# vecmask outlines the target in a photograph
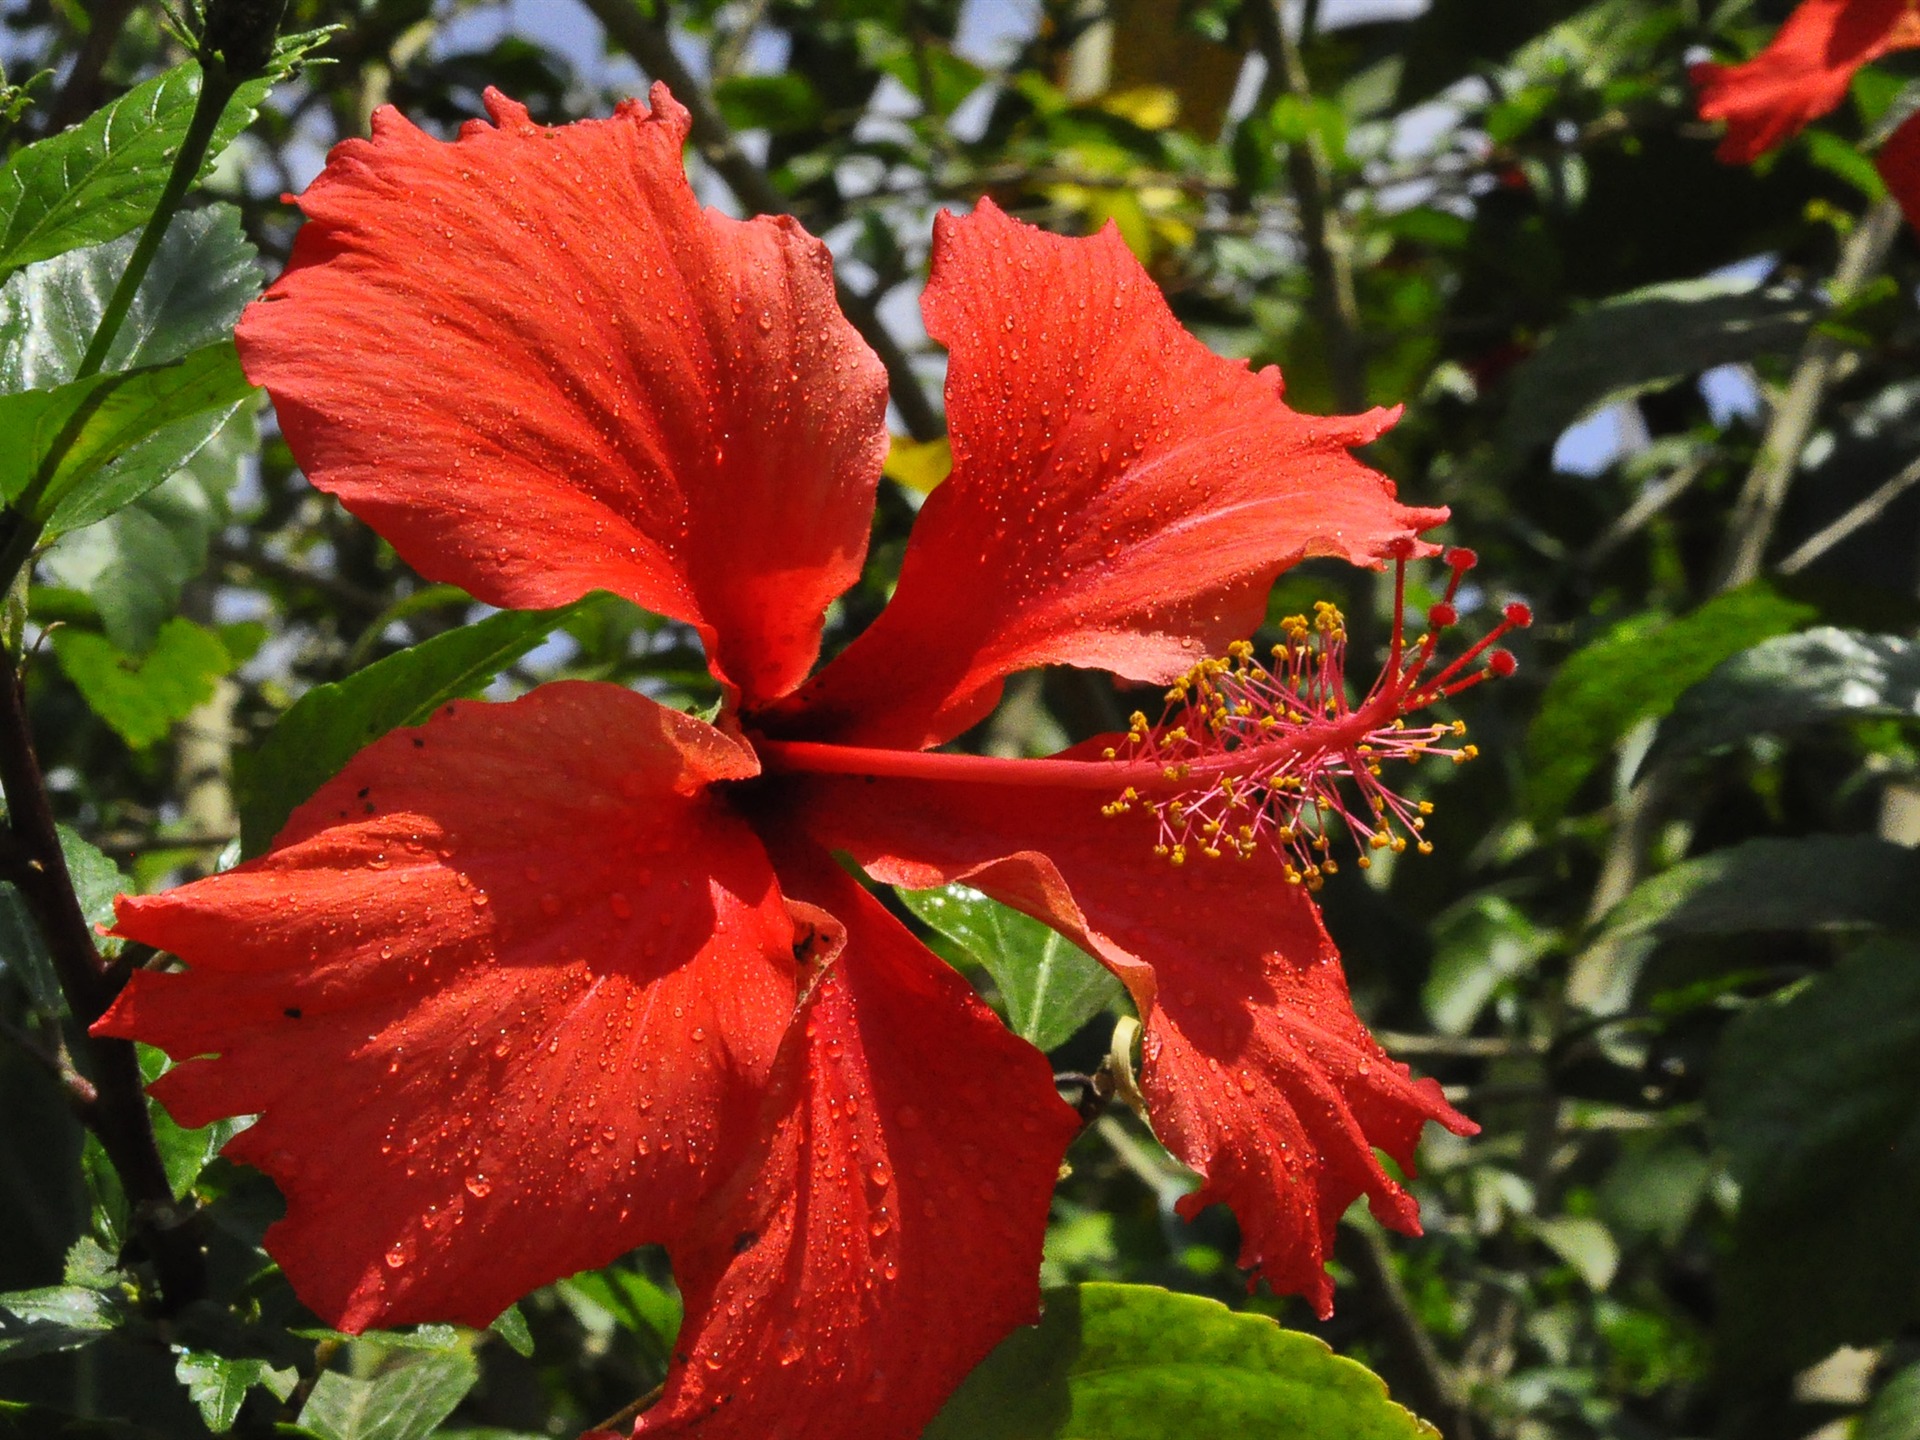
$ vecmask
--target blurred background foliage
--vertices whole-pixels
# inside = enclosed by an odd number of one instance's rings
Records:
[[[981,197],[1068,234],[1114,223],[1189,326],[1219,352],[1281,366],[1297,409],[1406,408],[1368,457],[1484,558],[1460,608],[1483,623],[1510,597],[1535,606],[1517,677],[1461,698],[1483,761],[1420,776],[1437,853],[1342,873],[1322,896],[1364,1016],[1484,1128],[1471,1140],[1430,1133],[1418,1186],[1427,1236],[1389,1239],[1358,1211],[1342,1229],[1336,1318],[1242,1285],[1231,1216],[1173,1217],[1189,1178],[1117,1102],[1075,1144],[1047,1245],[1046,1280],[1150,1282],[1278,1316],[1369,1365],[1446,1436],[1920,1440],[1920,550],[1920,252],[1865,157],[1920,75],[1920,52],[1864,70],[1846,105],[1753,169],[1719,165],[1684,78],[1689,59],[1750,56],[1790,8],[1773,0],[518,0],[292,0],[286,30],[336,26],[313,64],[277,89],[204,187],[222,203],[170,240],[183,274],[239,263],[255,287],[284,262],[297,220],[286,199],[383,103],[449,136],[493,84],[553,122],[601,113],[657,75],[696,104],[695,183],[725,210],[788,209],[833,245],[856,321],[890,362],[896,435],[866,582],[834,609],[831,648],[882,605],[916,507],[945,472],[937,353],[916,315],[934,211]],[[42,1298],[0,1314],[1,1435],[263,1434],[293,1418],[319,1436],[570,1436],[658,1383],[679,1312],[666,1269],[647,1254],[534,1294],[489,1333],[434,1328],[349,1342],[316,1329],[257,1246],[279,1203],[265,1180],[211,1157],[222,1137],[155,1122],[172,1186],[208,1207],[213,1298],[162,1322],[130,1305],[139,1220],[38,1058],[61,1053],[63,1006],[16,896],[0,912],[0,1289]],[[249,404],[158,490],[40,555],[30,596],[32,721],[88,903],[195,874],[260,843],[290,802],[273,779],[311,734],[266,738],[297,698],[483,619],[467,595],[423,581],[296,471],[264,405]],[[130,0],[19,0],[4,15],[6,143],[52,135],[182,58],[153,6]],[[1068,1076],[1098,1069],[1125,1001],[1038,928],[956,890],[911,898],[918,921]],[[448,684],[505,696],[560,674],[619,679],[687,707],[716,699],[689,631],[608,600],[535,621],[488,622],[446,660]],[[967,746],[1035,755],[1115,724],[1148,698],[1070,671],[1023,676]],[[1363,651],[1386,639],[1379,578],[1315,562],[1282,578],[1271,614],[1339,601]],[[10,390],[34,384],[26,336],[58,321],[29,269],[0,291],[0,366]]]

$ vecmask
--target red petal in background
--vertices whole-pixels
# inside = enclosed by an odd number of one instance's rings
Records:
[[[915,889],[961,880],[1050,923],[1105,960],[1128,985],[1144,1018],[1142,1083],[1158,1135],[1207,1182],[1179,1206],[1188,1217],[1216,1199],[1231,1205],[1242,1227],[1241,1265],[1329,1313],[1332,1287],[1324,1269],[1340,1214],[1363,1192],[1378,1219],[1407,1233],[1418,1233],[1417,1205],[1372,1154],[1379,1147],[1410,1173],[1418,1136],[1428,1119],[1465,1134],[1475,1128],[1447,1105],[1433,1080],[1416,1080],[1380,1048],[1354,1013],[1338,957],[1309,896],[1285,882],[1278,856],[1193,862],[1177,869],[1152,854],[1153,821],[1141,812],[1103,818],[1099,791],[817,777],[781,779],[819,842],[846,851],[877,879]]]
[[[1910,118],[1899,126],[1880,148],[1875,157],[1876,167],[1911,225],[1920,230],[1920,119]]]
[[[635,1429],[641,1437],[695,1435],[706,1440],[913,1440],[963,1377],[1013,1328],[1037,1318],[1040,1249],[1059,1161],[1078,1121],[1054,1093],[1046,1059],[1007,1031],[954,971],[934,957],[824,853],[775,847],[783,888],[826,910],[844,927],[845,947],[825,968],[805,1020],[781,1055],[782,1104],[765,1156],[718,1215],[706,1244],[671,1249],[688,1311],[666,1393]]]
[[[1891,50],[1920,45],[1920,19],[1911,0],[1805,0],[1789,16],[1770,44],[1752,60],[1735,67],[1703,62],[1691,70],[1702,119],[1728,121],[1728,129],[1716,153],[1722,162],[1748,164],[1841,103],[1857,70]]]
[[[226,1151],[274,1177],[289,1207],[267,1240],[303,1301],[343,1330],[429,1319],[484,1324],[530,1289],[679,1232],[752,1134],[770,1066],[795,1005],[791,921],[760,843],[702,787],[753,772],[752,759],[713,728],[614,686],[552,684],[513,704],[450,706],[422,729],[396,732],[368,749],[294,816],[276,851],[233,871],[159,896],[121,900],[119,932],[179,955],[186,974],[140,973],[97,1028],[157,1045],[184,1062],[153,1088],[181,1124],[259,1113]]]
[[[950,738],[990,710],[1005,675],[1040,664],[1071,663],[1159,683],[1256,627],[1274,575],[1306,555],[1330,555],[1375,564],[1388,544],[1441,522],[1445,512],[1398,505],[1392,484],[1348,454],[1391,423],[1389,411],[1339,419],[1302,416],[1281,403],[1279,373],[1216,357],[1178,325],[1156,287],[1111,227],[1092,239],[1059,238],[1010,219],[985,200],[970,218],[939,217],[925,309],[929,331],[951,349],[947,394],[956,469],[930,496],[913,529],[897,593],[878,621],[772,719],[782,733],[876,745],[923,746]]]
[[[472,121],[453,145],[431,139],[390,109],[375,114],[372,140],[344,142],[300,202],[308,217],[287,272],[244,316],[237,335],[248,376],[269,389],[289,444],[311,479],[382,533],[420,571],[503,607],[549,607],[601,587],[700,627],[716,670],[756,701],[783,695],[812,667],[825,606],[858,577],[886,442],[884,370],[838,311],[829,253],[789,219],[736,222],[697,205],[681,164],[688,114],[656,85],[652,113],[630,101],[610,119],[549,129],[530,124],[525,109],[489,91],[493,125]]]

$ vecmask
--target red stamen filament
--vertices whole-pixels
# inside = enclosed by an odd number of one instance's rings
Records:
[[[1382,762],[1444,755],[1459,764],[1479,753],[1472,744],[1447,749],[1439,742],[1465,735],[1462,722],[1408,728],[1403,717],[1514,668],[1510,653],[1490,649],[1508,631],[1531,623],[1525,605],[1508,605],[1500,623],[1455,660],[1428,677],[1441,633],[1458,621],[1453,598],[1475,557],[1457,549],[1445,557],[1452,571],[1444,598],[1429,613],[1430,627],[1408,648],[1404,642],[1405,559],[1396,559],[1394,618],[1387,665],[1363,701],[1349,707],[1344,680],[1346,630],[1338,610],[1322,602],[1313,617],[1289,616],[1269,667],[1254,664],[1251,642],[1235,642],[1224,659],[1203,660],[1169,689],[1167,712],[1158,726],[1136,712],[1128,732],[1096,759],[1017,760],[755,738],[756,749],[767,773],[835,773],[918,780],[1119,791],[1103,813],[1117,816],[1140,804],[1156,817],[1159,833],[1156,851],[1178,866],[1192,855],[1248,857],[1267,846],[1288,855],[1287,879],[1316,888],[1339,866],[1330,856],[1329,822],[1337,816],[1365,846],[1357,863],[1367,868],[1370,849],[1432,849],[1421,836],[1430,802],[1410,802],[1380,783]],[[1361,815],[1344,797],[1347,786],[1359,794]],[[1483,654],[1488,664],[1469,670]]]

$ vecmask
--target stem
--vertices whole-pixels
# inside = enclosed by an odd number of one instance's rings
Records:
[[[94,943],[92,931],[76,896],[27,721],[23,679],[11,655],[0,675],[0,783],[7,799],[6,827],[24,858],[10,874],[45,941],[69,1007],[83,1033],[107,1009],[120,985]],[[93,1039],[83,1044],[93,1096],[69,1086],[80,1119],[98,1137],[131,1203],[139,1235],[154,1266],[164,1307],[173,1312],[205,1294],[205,1263],[193,1214],[177,1206],[153,1135],[134,1046],[125,1040]]]
[[[202,59],[202,80],[193,115],[158,202],[107,303],[88,346],[71,380],[84,380],[99,374],[179,205],[199,173],[220,117],[239,85],[221,61],[211,56]],[[109,392],[104,388],[87,397],[65,424],[23,490],[0,515],[0,594],[7,593],[39,542],[47,518],[38,514],[45,492],[82,429]]]
[[[103,312],[100,322],[72,379],[85,379],[99,372],[178,207],[197,178],[220,118],[240,83],[217,58],[202,57],[202,80],[194,111],[159,200]]]
[[[582,0],[610,37],[630,54],[650,76],[665,82],[692,117],[692,139],[706,163],[719,175],[747,211],[768,214],[792,214],[792,204],[743,150],[707,91],[673,49],[665,29],[646,17],[633,0]],[[889,377],[891,399],[912,439],[926,441],[944,434],[947,427],[923,389],[907,352],[880,319],[873,299],[852,289],[836,272],[836,287],[841,310],[883,363]]]

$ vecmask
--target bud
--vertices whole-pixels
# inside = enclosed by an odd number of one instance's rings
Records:
[[[206,0],[202,37],[203,52],[217,53],[230,75],[237,77],[251,76],[264,70],[272,56],[275,41],[288,0]]]

